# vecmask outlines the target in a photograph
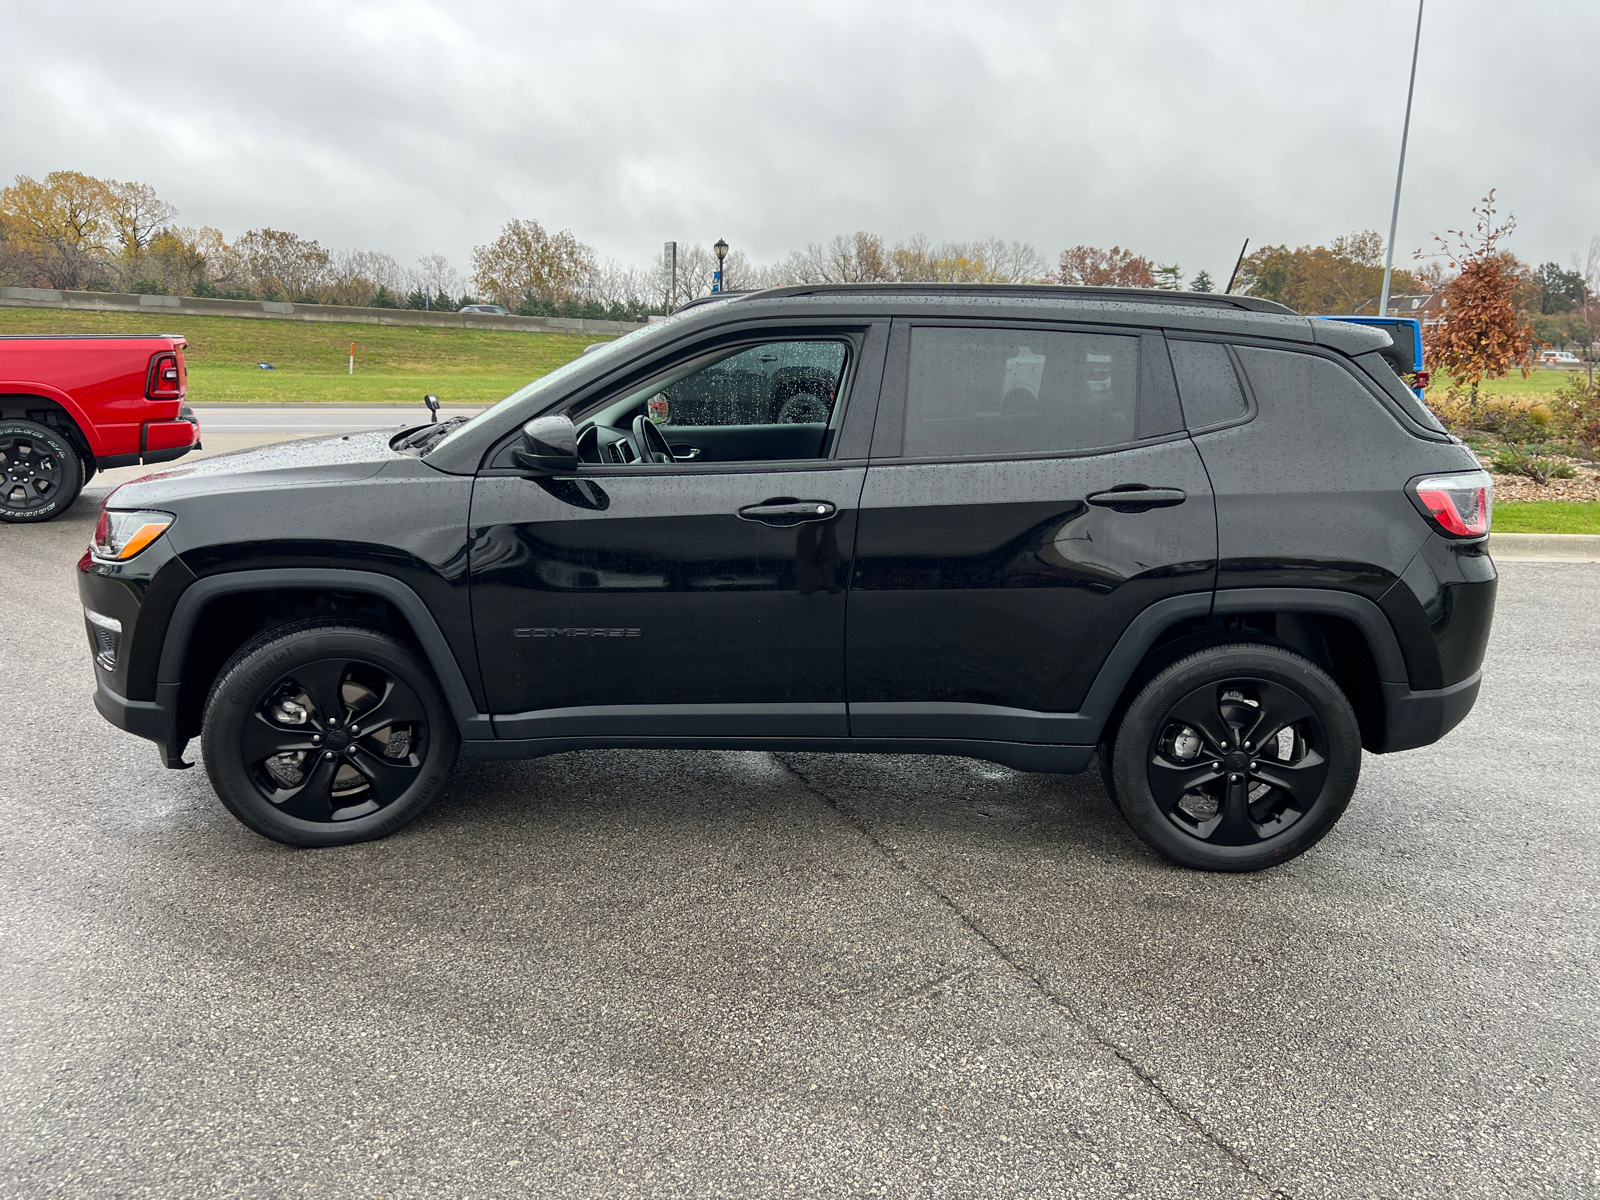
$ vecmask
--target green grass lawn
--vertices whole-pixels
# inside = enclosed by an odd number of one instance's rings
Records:
[[[194,403],[262,401],[371,402],[417,403],[430,390],[447,403],[494,402],[578,356],[596,336],[215,317],[95,313],[65,310],[0,308],[0,334],[180,333],[188,337],[189,400]],[[347,373],[350,342],[355,341],[355,374]],[[256,364],[269,361],[277,369],[263,372]]]
[[[1536,501],[1496,501],[1493,508],[1492,531],[1503,533],[1533,533],[1600,534],[1600,502]]]
[[[1484,381],[1480,386],[1481,395],[1492,397],[1497,396],[1520,397],[1552,396],[1561,385],[1576,373],[1571,371],[1550,369],[1546,370],[1536,370],[1526,379],[1517,371],[1513,371],[1503,378]],[[1449,377],[1440,374],[1428,390],[1430,394],[1442,398],[1450,386]]]

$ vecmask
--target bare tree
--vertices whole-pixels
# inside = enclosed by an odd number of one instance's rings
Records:
[[[464,288],[464,282],[460,274],[444,254],[435,253],[419,257],[412,281],[417,288],[431,290],[433,295],[459,296]]]
[[[643,270],[615,259],[609,259],[593,269],[586,285],[586,298],[598,303],[607,308],[644,309],[654,308],[662,303],[662,290],[658,285],[657,272]]]
[[[390,255],[375,251],[341,251],[330,256],[329,264],[316,293],[321,302],[340,305],[363,306],[371,303],[381,288],[391,296],[403,296],[408,281],[406,273]]]
[[[1592,359],[1595,346],[1600,343],[1600,237],[1595,237],[1591,241],[1582,273],[1583,277],[1582,299],[1579,306],[1584,325],[1584,339],[1585,357]],[[1574,267],[1576,268],[1576,256],[1574,256]]]

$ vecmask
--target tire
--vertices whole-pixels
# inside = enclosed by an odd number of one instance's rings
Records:
[[[1278,645],[1234,642],[1200,649],[1163,668],[1141,688],[1124,713],[1108,758],[1112,800],[1133,831],[1152,848],[1175,863],[1200,870],[1232,872],[1256,871],[1287,861],[1311,848],[1330,830],[1348,805],[1360,774],[1361,748],[1358,724],[1350,704],[1333,680],[1312,662]]]
[[[79,495],[86,479],[84,461],[63,432],[31,421],[0,420],[0,523],[35,523],[50,520],[65,513]]]
[[[222,669],[206,700],[201,744],[207,773],[218,798],[245,826],[270,839],[303,848],[344,845],[388,836],[417,817],[437,795],[453,765],[460,742],[455,721],[427,664],[417,653],[384,631],[322,618],[273,628],[248,641]]]

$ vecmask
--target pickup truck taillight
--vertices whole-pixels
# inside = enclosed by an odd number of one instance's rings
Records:
[[[1411,481],[1406,490],[1414,503],[1439,533],[1453,539],[1482,537],[1489,532],[1492,518],[1493,480],[1486,472],[1480,471],[1427,476]]]
[[[163,352],[153,355],[149,366],[147,378],[146,398],[152,400],[173,400],[182,398],[184,391],[178,359],[176,353]]]

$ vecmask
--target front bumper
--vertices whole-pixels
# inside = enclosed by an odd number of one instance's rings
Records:
[[[101,715],[112,724],[126,731],[156,743],[166,767],[176,769],[186,769],[194,764],[183,761],[182,755],[189,739],[178,737],[176,717],[179,686],[171,684],[158,685],[157,699],[150,701],[129,700],[113,691],[101,678],[97,683],[94,704]]]

